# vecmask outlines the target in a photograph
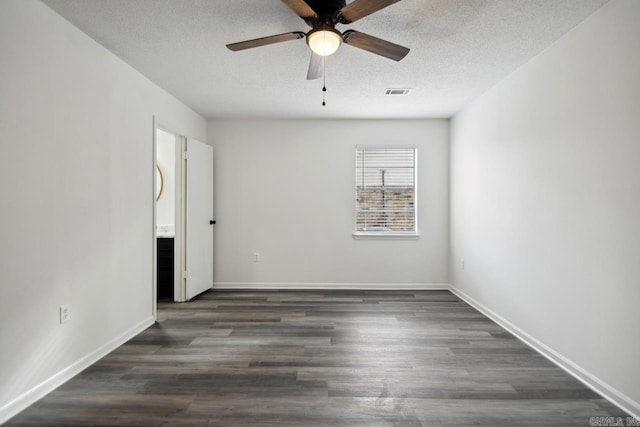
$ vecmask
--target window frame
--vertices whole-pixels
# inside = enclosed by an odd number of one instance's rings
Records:
[[[404,145],[368,145],[360,144],[355,146],[354,151],[354,168],[352,177],[355,178],[354,183],[354,205],[353,230],[352,235],[354,239],[415,239],[419,238],[418,217],[418,149],[416,146]],[[357,231],[358,205],[358,178],[357,174],[358,166],[358,151],[365,149],[409,149],[413,150],[413,201],[414,229],[410,231]]]

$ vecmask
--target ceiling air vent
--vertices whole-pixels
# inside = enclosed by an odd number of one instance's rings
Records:
[[[408,88],[388,88],[386,89],[385,90],[385,95],[408,95],[412,89]]]

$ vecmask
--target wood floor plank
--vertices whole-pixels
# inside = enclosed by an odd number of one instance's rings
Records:
[[[168,426],[172,425],[273,426],[421,426],[445,427],[465,425],[484,426],[587,426],[591,416],[626,416],[625,414],[448,291],[353,291],[349,290],[277,291],[236,290],[207,292],[188,304],[159,303],[157,323],[9,421],[7,425]]]

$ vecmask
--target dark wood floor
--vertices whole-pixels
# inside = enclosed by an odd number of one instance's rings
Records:
[[[588,426],[591,416],[623,416],[623,413],[452,294],[445,291],[397,292],[375,291],[215,291],[186,304],[159,303],[159,322],[11,420],[7,425],[123,425],[386,426]]]

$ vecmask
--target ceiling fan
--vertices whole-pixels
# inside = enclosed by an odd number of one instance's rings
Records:
[[[225,45],[232,51],[237,51],[306,37],[306,41],[312,51],[310,62],[307,75],[307,80],[314,80],[322,77],[323,57],[332,54],[344,43],[399,62],[407,55],[410,49],[370,35],[354,30],[348,30],[341,32],[335,28],[337,24],[349,24],[378,11],[401,0],[355,0],[347,5],[345,0],[281,0],[287,6],[307,23],[312,28],[307,33],[296,31]]]

